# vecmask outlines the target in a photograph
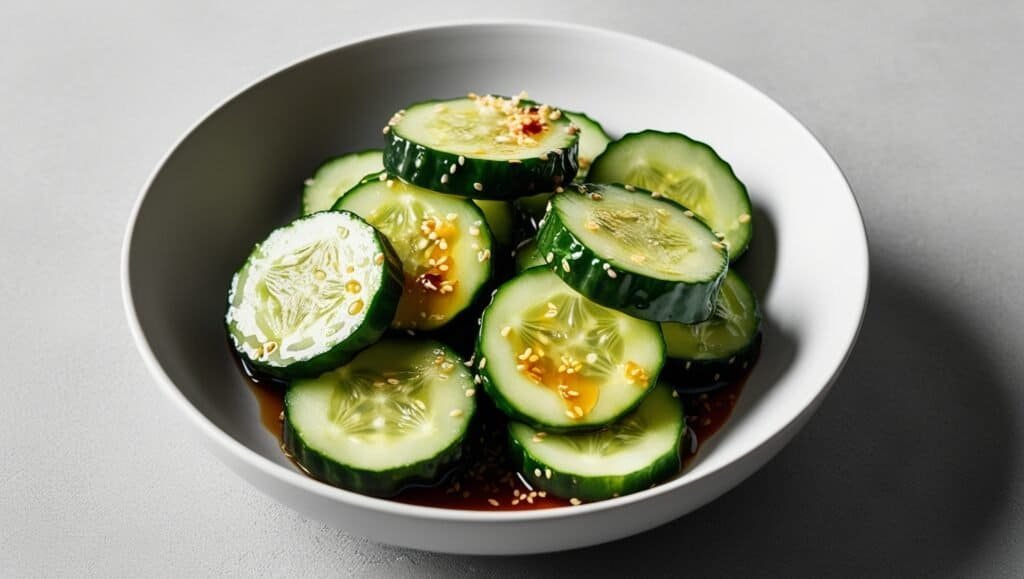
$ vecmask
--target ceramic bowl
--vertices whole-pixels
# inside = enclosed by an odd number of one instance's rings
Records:
[[[729,73],[684,52],[631,36],[591,28],[535,23],[486,23],[409,30],[366,39],[308,58],[258,81],[211,112],[173,148],[143,190],[128,227],[123,256],[123,292],[128,317],[140,352],[160,388],[215,455],[253,486],[298,511],[372,540],[432,551],[501,554],[563,550],[617,539],[663,524],[714,499],[743,480],[778,452],[808,420],[830,388],[854,344],[866,305],[868,282],[868,253],[864,228],[855,200],[837,165],[804,126],[771,99]],[[327,156],[382,145],[381,127],[393,112],[416,100],[460,95],[469,91],[514,94],[524,89],[539,100],[590,114],[614,134],[647,128],[680,131],[711,144],[732,166],[749,188],[755,209],[753,243],[739,266],[761,299],[766,322],[763,352],[728,425],[703,446],[700,455],[677,478],[643,492],[583,506],[524,512],[476,512],[413,506],[364,496],[322,484],[296,471],[261,424],[257,402],[228,352],[223,321],[228,280],[258,239],[297,214],[301,183]]]

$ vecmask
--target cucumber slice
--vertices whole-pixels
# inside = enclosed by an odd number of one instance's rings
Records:
[[[505,201],[483,200],[475,200],[474,203],[479,207],[483,214],[495,241],[506,248],[512,246],[514,241],[515,215],[511,204]]]
[[[712,317],[704,322],[690,325],[674,323],[662,323],[662,329],[669,358],[663,375],[672,377],[677,391],[688,393],[699,393],[719,388],[738,379],[756,359],[761,341],[761,316],[757,301],[751,289],[736,272],[730,269],[719,292]]]
[[[612,140],[604,130],[601,124],[583,113],[579,112],[563,111],[573,124],[580,128],[580,136],[578,156],[579,169],[575,179],[578,183],[585,181],[590,167],[595,159],[603,152]]]
[[[509,425],[510,451],[524,478],[533,487],[560,497],[581,500],[601,500],[644,490],[677,474],[681,470],[680,444],[686,428],[682,405],[668,386],[662,384],[654,388],[635,412],[598,431],[546,435],[525,424],[514,422]]]
[[[536,241],[531,239],[519,246],[515,252],[515,262],[516,274],[533,267],[544,266],[546,263],[538,251],[536,245]]]
[[[286,452],[310,475],[327,483],[369,495],[390,496],[409,485],[436,482],[461,455],[461,445],[476,408],[472,375],[455,354],[437,341],[384,340],[361,353],[347,365],[313,379],[295,381],[286,393],[283,442]]]
[[[507,99],[490,95],[478,96],[472,94],[466,98],[418,103],[396,114],[384,129],[387,139],[383,160],[386,170],[406,181],[432,190],[481,199],[510,199],[540,191],[550,191],[560,184],[572,180],[577,171],[578,128],[557,109],[523,100],[518,97]]]
[[[256,246],[241,269],[233,277],[228,295],[227,329],[235,350],[256,371],[280,378],[289,378],[316,375],[347,361],[358,351],[378,340],[388,326],[395,312],[402,289],[401,266],[392,248],[376,230],[356,215],[346,212],[321,212],[297,220],[272,232],[264,241]]]
[[[311,178],[306,180],[302,202],[302,214],[306,215],[320,211],[329,210],[342,195],[357,184],[365,177],[383,170],[383,152],[379,150],[369,150],[340,156],[329,160],[322,165]]]
[[[534,268],[519,275],[500,287],[483,314],[477,348],[478,373],[486,390],[498,408],[514,419],[554,431],[593,429],[612,422],[637,406],[655,382],[664,361],[663,340],[658,325],[637,319],[591,302],[560,281],[558,277],[546,269]]]
[[[658,192],[690,209],[708,223],[713,230],[724,235],[728,246],[730,259],[735,260],[747,249],[752,233],[751,220],[752,210],[747,188],[736,176],[731,166],[708,145],[681,134],[648,130],[628,134],[610,145],[593,163],[589,176],[590,180],[603,183],[623,183]]]
[[[517,217],[518,233],[525,237],[530,237],[535,236],[539,228],[540,222],[544,217],[548,203],[555,193],[542,193],[516,199],[513,203]]]
[[[378,178],[368,179],[344,195],[335,206],[336,210],[343,209],[358,214],[381,231],[394,247],[401,260],[405,277],[404,290],[391,326],[398,329],[431,330],[445,325],[472,303],[491,275],[492,238],[483,213],[470,200],[431,191],[397,180],[382,173]]]
[[[719,287],[728,267],[726,248],[705,224],[680,205],[632,186],[577,184],[567,186],[564,192],[554,196],[537,237],[538,250],[556,273],[573,288],[594,301],[643,319],[695,323],[710,318]]]

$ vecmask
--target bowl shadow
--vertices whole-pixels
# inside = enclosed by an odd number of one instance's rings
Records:
[[[685,517],[641,535],[600,546],[563,553],[525,557],[472,558],[472,566],[487,574],[508,575],[589,574],[626,576],[642,568],[646,575],[678,575],[688,569],[712,576],[802,576],[882,574],[900,576],[927,576],[952,573],[979,550],[1010,499],[1014,462],[1020,451],[1020,430],[1008,410],[1010,379],[1002,375],[985,338],[954,304],[948,304],[938,288],[906,275],[898,264],[878,263],[872,269],[872,299],[858,345],[824,406],[794,441],[761,471],[718,500]]]

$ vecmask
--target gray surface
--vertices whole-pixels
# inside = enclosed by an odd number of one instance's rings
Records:
[[[0,306],[5,400],[0,406],[0,575],[438,575],[610,572],[624,577],[636,570],[705,575],[948,575],[1021,576],[1024,572],[1024,466],[1022,460],[1024,341],[1022,200],[1024,133],[1024,3],[997,1],[941,10],[928,2],[849,3],[844,7],[809,1],[759,7],[728,3],[618,3],[578,10],[584,3],[465,4],[463,10],[413,3],[401,10],[374,2],[355,8],[307,2],[301,8],[184,2],[154,6],[0,6]],[[201,449],[149,379],[131,343],[119,304],[118,263],[121,236],[135,193],[168,147],[211,106],[253,79],[309,53],[371,32],[465,16],[531,16],[537,16],[614,27],[689,50],[751,81],[800,117],[832,151],[858,194],[872,241],[872,301],[860,343],[834,392],[805,431],[766,468],[723,498],[684,519],[638,537],[587,551],[523,558],[459,558],[380,547],[311,522],[257,494]]]

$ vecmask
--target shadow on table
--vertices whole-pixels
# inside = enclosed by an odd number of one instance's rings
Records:
[[[474,569],[506,575],[663,575],[780,576],[863,575],[875,571],[906,576],[955,575],[958,564],[971,559],[996,524],[996,516],[1008,504],[1011,472],[1020,450],[1019,430],[1009,413],[1006,381],[992,356],[986,335],[970,325],[968,310],[945,303],[940,288],[906,277],[899,268],[882,263],[873,268],[872,297],[859,344],[829,398],[805,430],[775,460],[732,492],[689,516],[639,536],[588,549],[550,555],[472,559]]]

